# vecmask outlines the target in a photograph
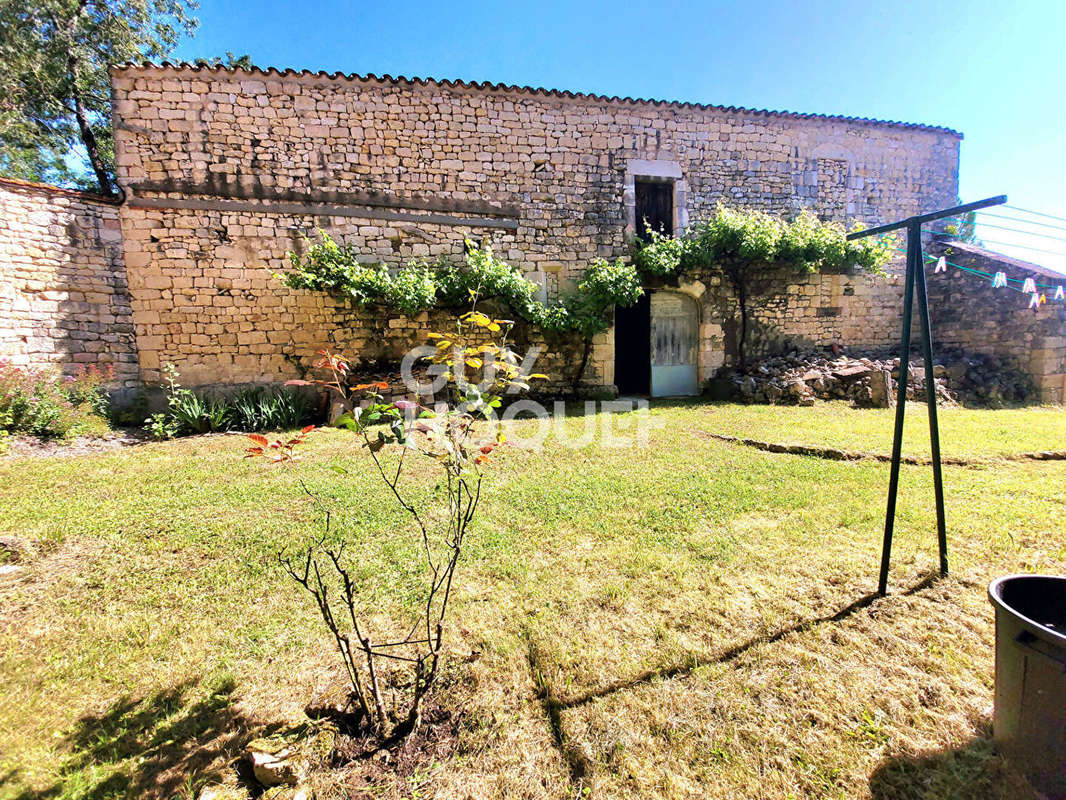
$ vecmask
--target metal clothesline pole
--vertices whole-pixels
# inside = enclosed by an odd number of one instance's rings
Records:
[[[975,202],[917,216],[849,234],[846,239],[853,240],[903,229],[907,230],[907,251],[897,396],[890,476],[878,590],[882,597],[886,594],[899,483],[903,430],[905,416],[914,296],[917,292],[922,355],[924,363],[926,394],[934,478],[940,575],[948,574],[946,523],[939,432],[933,366],[931,325],[920,227],[925,223],[1006,203],[1006,196],[1002,195]]]

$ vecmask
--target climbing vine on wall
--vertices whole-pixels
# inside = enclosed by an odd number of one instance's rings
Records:
[[[613,307],[632,305],[644,293],[637,268],[619,261],[596,260],[587,268],[573,290],[550,304],[543,303],[537,298],[538,287],[515,268],[495,256],[490,247],[478,247],[468,239],[463,265],[455,266],[443,259],[437,262],[412,261],[394,273],[383,264],[361,264],[351,245],[339,243],[322,230],[317,241],[310,242],[304,255],[289,252],[290,270],[279,276],[289,288],[315,290],[350,299],[358,305],[379,304],[409,316],[437,307],[458,308],[468,304],[472,292],[479,298],[493,298],[504,302],[517,316],[550,335],[578,334],[584,341],[583,356],[571,383],[575,392],[587,362],[593,336],[609,330]]]
[[[503,301],[520,318],[550,335],[577,334],[584,342],[583,354],[571,382],[575,392],[588,362],[592,339],[610,328],[614,308],[631,306],[643,295],[646,281],[666,282],[687,275],[716,272],[724,275],[735,294],[740,312],[739,359],[743,360],[753,281],[785,265],[804,272],[848,266],[878,273],[892,251],[892,243],[867,239],[847,242],[843,226],[822,222],[807,212],[788,222],[758,211],[742,211],[720,207],[711,218],[693,225],[680,239],[652,233],[651,240],[636,247],[633,263],[593,261],[571,291],[547,305],[538,299],[538,286],[494,254],[490,247],[478,247],[467,239],[464,263],[456,266],[443,259],[436,262],[415,260],[393,273],[383,264],[363,264],[353,246],[337,242],[322,230],[317,241],[309,241],[305,253],[289,252],[290,269],[278,277],[290,288],[320,291],[349,299],[358,305],[377,304],[409,316],[437,307],[458,308],[468,303],[471,295]]]
[[[782,267],[809,273],[835,268],[851,267],[884,275],[882,266],[893,253],[893,242],[889,240],[864,239],[848,242],[844,227],[838,224],[821,222],[812,213],[804,212],[792,221],[785,221],[758,211],[743,211],[719,207],[713,216],[690,227],[682,238],[673,238],[654,233],[635,253],[635,263],[643,274],[661,279],[717,273],[725,277],[734,294],[739,312],[738,361],[744,362],[749,311],[757,279],[773,276]]]

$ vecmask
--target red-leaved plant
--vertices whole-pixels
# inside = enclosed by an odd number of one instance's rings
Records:
[[[312,595],[342,659],[351,687],[351,704],[369,730],[386,741],[401,738],[419,728],[424,700],[438,674],[456,571],[468,531],[479,504],[485,468],[493,451],[506,440],[490,423],[506,392],[528,388],[528,380],[547,376],[523,374],[506,340],[513,322],[491,318],[475,309],[459,317],[454,334],[434,333],[435,353],[428,358],[447,380],[450,400],[431,409],[409,400],[388,401],[383,395],[390,387],[383,381],[347,386],[351,366],[342,354],[323,350],[314,365],[330,375],[321,381],[291,381],[293,385],[319,385],[345,402],[352,410],[341,415],[334,424],[358,434],[384,485],[411,520],[421,543],[425,580],[420,614],[400,630],[374,636],[357,612],[358,584],[345,558],[344,546],[329,542],[329,515],[324,535],[303,551],[279,553],[279,561],[290,576]],[[443,508],[438,512],[417,505],[401,484],[407,458],[429,458],[442,473]],[[267,457],[276,462],[297,460],[296,450],[313,429],[311,425],[291,438],[271,442],[261,435],[251,435],[254,445],[248,448],[246,457]],[[388,466],[382,458],[387,447],[396,451]]]

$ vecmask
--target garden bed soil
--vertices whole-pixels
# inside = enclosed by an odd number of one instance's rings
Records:
[[[422,723],[416,732],[406,738],[385,747],[373,736],[341,733],[337,738],[333,754],[333,766],[342,777],[341,781],[353,798],[379,798],[385,787],[398,784],[408,785],[418,773],[428,773],[432,764],[444,762],[457,750],[461,720],[457,714],[430,703],[424,711]]]
[[[70,440],[44,439],[32,436],[14,436],[7,439],[8,448],[3,457],[11,458],[34,457],[66,457],[113,451],[126,447],[143,444],[151,440],[144,430],[137,428],[118,430],[105,437],[78,437]]]

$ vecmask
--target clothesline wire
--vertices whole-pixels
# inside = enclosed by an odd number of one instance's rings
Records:
[[[993,279],[995,275],[983,271],[953,263],[945,258],[945,263],[954,268],[989,279]],[[1013,278],[1005,278],[1008,282],[1007,288],[1024,293],[1022,289],[1008,284],[1011,282],[1018,283],[1024,285],[1025,279]],[[1050,289],[1058,288],[1056,284],[1048,284],[1036,283],[1034,278],[1034,283],[1037,288]],[[926,263],[935,263],[940,259],[923,252],[923,256]],[[905,254],[906,250],[896,247],[895,251]],[[1066,276],[1064,276],[1064,285],[1066,285]]]
[[[1046,213],[1021,208],[1013,205],[1005,204],[1003,207],[1029,214],[1052,219],[1057,220],[1062,222],[1066,222],[1066,218]]]
[[[1048,254],[1055,255],[1066,259],[1066,252],[1045,249],[1007,242],[989,239],[983,240],[988,243],[1006,247],[1012,247]]]
[[[1050,234],[1033,231],[1028,231],[1016,228],[985,222],[979,220],[977,224],[983,227],[1041,237],[1062,242],[1066,242],[1066,237],[1057,236]]]
[[[1014,222],[1020,224],[1035,226],[1046,228],[1059,231],[1066,231],[1066,225],[1059,225],[1022,219],[1014,216],[1004,215],[981,211],[977,212],[979,216],[976,224],[982,225],[987,223],[980,222],[982,217],[987,217]]]

